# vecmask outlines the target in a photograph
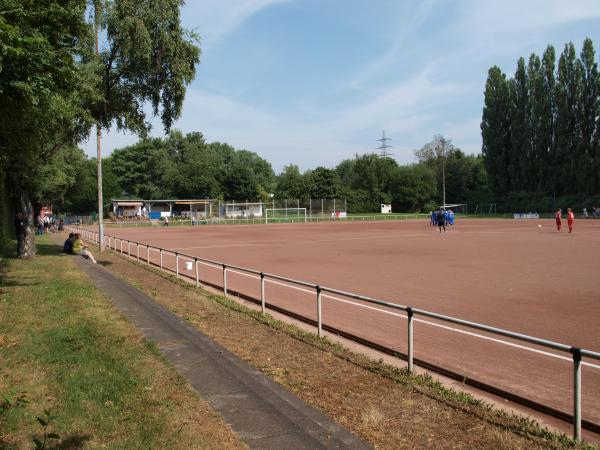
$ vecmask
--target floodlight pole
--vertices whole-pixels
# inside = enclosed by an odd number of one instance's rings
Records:
[[[442,159],[442,174],[443,194],[443,208],[445,211],[446,207],[446,202],[445,181],[445,141],[442,137],[441,141]]]
[[[99,121],[96,125],[97,149],[97,179],[98,201],[98,214],[99,236],[99,247],[101,252],[105,250],[104,235],[103,210],[102,172],[101,138],[101,129]],[[99,22],[98,11],[96,8],[95,13],[95,50],[97,58],[99,57],[99,42],[98,34]]]

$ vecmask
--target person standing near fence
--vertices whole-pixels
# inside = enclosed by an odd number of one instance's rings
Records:
[[[17,242],[17,257],[21,257],[23,255],[24,251],[25,236],[26,236],[28,222],[26,217],[19,211],[16,215],[14,223]]]
[[[571,208],[568,208],[567,211],[567,220],[569,231],[569,233],[572,233],[573,229],[574,221],[574,214]]]
[[[561,231],[562,223],[562,212],[560,208],[558,208],[555,212],[555,218],[557,230],[557,232],[560,232]]]

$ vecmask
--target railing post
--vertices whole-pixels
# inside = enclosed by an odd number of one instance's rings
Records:
[[[123,251],[123,241],[120,237],[119,241],[120,239],[120,252],[122,255]]]
[[[163,251],[161,247],[160,252],[160,268],[162,271],[163,267]]]
[[[261,286],[260,284],[261,300],[261,309],[263,314],[265,314],[266,309],[265,288],[265,283],[264,274],[262,271],[260,274],[260,280]]]
[[[178,280],[179,276],[179,254],[177,253],[175,253],[176,257],[176,277]]]
[[[131,241],[127,241],[127,244],[128,256],[131,257]]]
[[[573,394],[573,437],[575,441],[581,441],[581,357],[581,348],[572,347],[571,351],[573,358],[574,379]]]
[[[318,337],[322,337],[322,293],[321,295],[322,290],[320,286],[316,286],[317,300],[317,319]]]
[[[411,307],[407,307],[406,311],[407,313],[408,324],[407,327],[408,331],[407,340],[407,350],[408,372],[411,373],[414,371],[414,360],[413,337],[413,317],[414,313]]]
[[[150,248],[148,244],[147,247],[147,265],[150,265]]]
[[[196,287],[200,287],[199,270],[198,261],[196,257],[194,260],[195,267],[195,271]]]
[[[223,271],[223,287],[224,295],[227,296],[227,268],[226,264],[223,263],[222,265]]]

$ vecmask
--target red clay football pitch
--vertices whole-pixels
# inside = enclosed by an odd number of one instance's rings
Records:
[[[195,256],[292,278],[501,328],[598,352],[600,347],[600,220],[577,220],[573,234],[557,232],[552,220],[459,220],[443,234],[422,220],[393,221],[181,227],[107,228],[106,234]],[[572,410],[573,373],[571,355],[419,316],[414,325],[415,357],[570,414]],[[335,295],[323,295],[323,320],[326,324],[404,353],[406,349],[406,314]],[[312,290],[271,280],[266,283],[267,302],[309,318],[316,319],[315,294]],[[583,418],[600,425],[600,361],[584,360],[582,371]],[[232,270],[228,275],[228,288],[260,299],[260,284],[258,278]],[[221,267],[199,264],[201,281],[222,285]],[[174,269],[175,257],[164,254],[164,264]],[[152,250],[150,260],[158,265],[159,253]],[[181,272],[194,277],[194,271],[186,271],[181,259]]]

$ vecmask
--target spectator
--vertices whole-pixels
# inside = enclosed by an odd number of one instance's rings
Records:
[[[37,234],[39,235],[43,235],[44,233],[44,220],[42,216],[40,214],[37,219],[37,227],[38,229]]]
[[[73,243],[72,250],[73,254],[77,254],[82,256],[87,259],[90,259],[95,265],[97,262],[91,253],[81,239],[80,234],[76,233],[73,238]]]
[[[63,252],[70,254],[73,253],[73,245],[74,233],[70,233],[68,239],[64,241]]]
[[[22,257],[24,250],[25,237],[26,237],[28,222],[27,218],[19,211],[16,215],[14,223],[15,225],[15,230],[17,241],[17,257]]]

